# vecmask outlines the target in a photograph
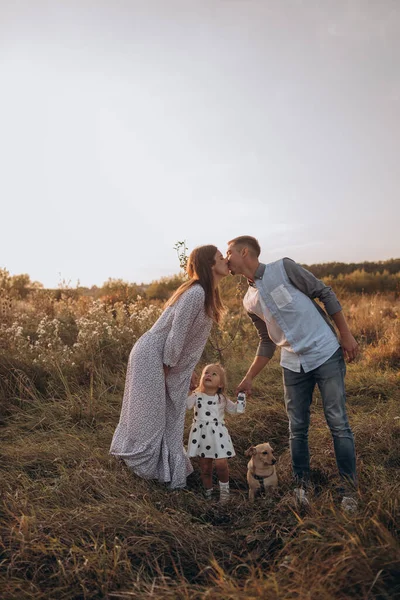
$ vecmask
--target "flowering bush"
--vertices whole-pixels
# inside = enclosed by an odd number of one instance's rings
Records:
[[[86,311],[82,312],[82,302],[78,300],[62,300],[52,306],[51,315],[43,314],[42,310],[32,313],[15,313],[13,323],[0,325],[0,349],[11,359],[28,361],[51,370],[55,368],[78,370],[89,362],[103,365],[113,369],[125,362],[131,348],[137,339],[152,326],[161,313],[161,308],[154,305],[145,305],[139,296],[136,301],[128,304],[120,303],[111,307],[98,300],[91,300],[86,305]]]

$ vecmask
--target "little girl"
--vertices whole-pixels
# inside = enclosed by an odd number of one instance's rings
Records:
[[[226,502],[229,498],[229,475],[228,458],[236,456],[229,433],[224,422],[224,412],[237,413],[237,405],[230,400],[224,395],[226,384],[226,376],[223,367],[219,364],[210,364],[205,367],[202,373],[199,387],[187,398],[187,410],[194,408],[194,417],[189,436],[187,455],[191,457],[200,456],[200,464],[201,477],[205,490],[205,497],[210,500],[212,496],[212,476],[213,460],[215,460],[215,466],[219,481],[220,493],[220,502]]]

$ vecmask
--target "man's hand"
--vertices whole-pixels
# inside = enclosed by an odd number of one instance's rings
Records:
[[[251,396],[252,390],[252,378],[248,376],[245,376],[239,384],[236,389],[236,395],[240,392],[245,392],[247,396]]]
[[[236,394],[241,391],[245,392],[247,396],[251,396],[252,390],[252,383],[253,379],[257,376],[266,365],[271,358],[257,355],[245,376],[237,387],[236,390]]]
[[[353,336],[350,332],[340,335],[340,341],[345,357],[349,362],[353,361],[356,357],[359,351],[359,347],[357,342]]]
[[[355,339],[351,333],[345,318],[342,310],[338,311],[338,312],[331,315],[332,318],[339,331],[340,342],[344,353],[345,358],[350,362],[357,356],[358,352],[358,344]]]

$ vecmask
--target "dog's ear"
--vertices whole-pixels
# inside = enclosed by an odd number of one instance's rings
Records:
[[[254,446],[252,446],[248,448],[245,453],[245,456],[254,456],[256,454],[256,450]]]

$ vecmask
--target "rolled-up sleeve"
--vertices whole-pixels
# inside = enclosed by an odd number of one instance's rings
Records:
[[[254,313],[248,312],[249,316],[257,330],[260,341],[256,352],[256,356],[261,356],[269,358],[272,358],[276,349],[276,345],[271,339],[268,333],[267,327],[264,321]]]
[[[289,258],[284,258],[283,263],[288,277],[293,285],[310,298],[314,299],[316,298],[322,302],[328,315],[332,315],[342,310],[341,305],[331,287],[327,286],[324,282],[318,279],[309,271],[291,259]]]

